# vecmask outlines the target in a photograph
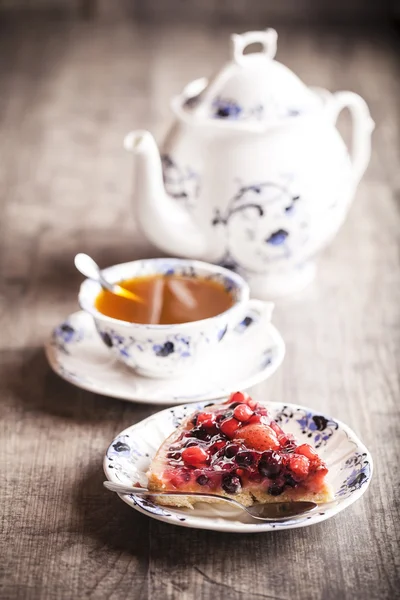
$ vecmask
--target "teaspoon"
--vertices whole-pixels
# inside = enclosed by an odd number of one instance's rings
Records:
[[[245,511],[253,518],[264,521],[280,521],[290,519],[294,517],[311,511],[319,506],[315,503],[310,501],[279,502],[262,504],[258,503],[251,506],[247,507],[232,498],[221,496],[217,494],[197,492],[193,493],[181,492],[152,492],[146,488],[136,487],[131,487],[108,481],[102,483],[108,490],[122,494],[148,495],[155,496],[178,496],[197,497],[201,502],[201,498],[211,498],[219,501],[221,500],[229,503]]]
[[[105,279],[100,268],[94,260],[89,255],[82,253],[78,253],[74,259],[74,263],[78,271],[86,277],[99,283],[103,288],[116,295],[138,302],[143,303],[143,299],[134,293],[124,288],[117,284],[112,284]]]

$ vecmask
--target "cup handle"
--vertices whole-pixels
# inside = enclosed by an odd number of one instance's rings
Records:
[[[375,125],[372,119],[367,105],[363,98],[357,94],[349,91],[343,91],[332,94],[332,117],[335,124],[342,109],[348,108],[351,114],[353,122],[353,129],[351,155],[353,170],[353,179],[354,185],[358,184],[368,165],[371,154],[371,135]]]
[[[269,321],[271,321],[272,313],[274,309],[274,303],[260,300],[256,299],[250,299],[247,304],[246,310],[250,309],[259,314],[259,318],[265,318]]]

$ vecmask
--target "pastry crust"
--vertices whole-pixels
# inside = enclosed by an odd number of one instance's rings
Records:
[[[317,493],[311,491],[300,487],[296,489],[290,489],[277,496],[273,496],[257,488],[253,488],[251,490],[245,490],[233,495],[228,494],[221,490],[218,491],[218,495],[233,499],[245,506],[250,506],[256,503],[271,503],[297,501],[309,501],[321,504],[329,502],[333,499],[333,495],[331,487],[326,483],[323,488]],[[193,509],[195,504],[199,502],[210,503],[223,503],[217,499],[205,498],[200,498],[188,495],[186,496],[156,496],[157,503],[164,506],[168,506]],[[170,491],[155,474],[150,474],[149,478],[148,489],[154,492]]]

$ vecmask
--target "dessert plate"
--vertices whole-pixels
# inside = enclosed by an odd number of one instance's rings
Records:
[[[228,532],[249,533],[302,527],[323,521],[342,511],[362,496],[370,482],[373,468],[372,457],[366,448],[349,427],[339,421],[308,408],[296,405],[275,403],[265,403],[272,418],[278,421],[287,433],[293,433],[300,444],[306,442],[315,448],[329,470],[326,481],[333,487],[334,501],[317,507],[312,513],[297,516],[290,520],[264,523],[254,521],[251,517],[224,504],[215,504],[197,503],[193,510],[181,508],[163,507],[153,502],[148,498],[132,495],[119,495],[125,502],[140,512],[158,520],[180,526]],[[107,450],[103,465],[106,476],[110,481],[122,483],[126,485],[139,484],[147,487],[146,473],[152,459],[161,444],[190,413],[204,408],[206,402],[194,404],[182,405],[162,411],[126,429],[117,436]]]
[[[167,405],[218,398],[228,395],[231,391],[248,388],[268,378],[282,363],[285,352],[285,347],[282,337],[273,325],[255,311],[250,311],[243,321],[220,344],[217,350],[213,353],[198,367],[188,370],[187,374],[175,379],[152,379],[141,376],[114,358],[99,338],[92,317],[83,310],[70,315],[66,320],[55,328],[45,347],[47,358],[54,371],[72,384],[93,392],[135,402]]]

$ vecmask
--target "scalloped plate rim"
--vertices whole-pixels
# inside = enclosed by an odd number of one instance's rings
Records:
[[[170,407],[172,403],[176,403],[180,405],[211,400],[217,400],[225,397],[232,391],[232,387],[243,389],[247,389],[260,383],[266,380],[274,374],[281,365],[284,359],[286,351],[285,343],[278,329],[270,322],[265,324],[269,331],[269,335],[272,343],[271,347],[275,347],[277,356],[276,360],[271,364],[259,369],[255,374],[229,388],[216,388],[213,390],[209,390],[198,396],[191,398],[190,394],[183,396],[184,395],[173,396],[171,401],[164,398],[151,398],[139,395],[134,395],[127,397],[126,392],[118,390],[116,385],[111,389],[107,388],[100,390],[98,385],[78,378],[75,374],[70,372],[66,373],[57,357],[57,354],[51,343],[53,334],[59,325],[72,317],[78,317],[78,315],[88,314],[81,310],[69,314],[66,318],[53,328],[51,334],[46,341],[44,347],[45,353],[50,366],[55,373],[64,380],[73,385],[90,392],[134,403]],[[162,385],[162,378],[155,381]],[[135,376],[133,370],[131,375]]]
[[[372,455],[364,444],[350,427],[340,420],[326,415],[312,408],[297,404],[271,401],[259,402],[263,405],[275,407],[287,407],[291,409],[298,409],[323,416],[329,420],[333,420],[347,435],[349,439],[356,445],[356,449],[365,454],[368,458],[370,470],[369,478],[361,487],[342,500],[338,500],[338,504],[324,509],[324,514],[316,513],[312,516],[298,522],[294,519],[290,524],[274,523],[243,523],[225,520],[221,517],[212,524],[213,517],[207,517],[211,521],[210,526],[206,526],[201,522],[195,522],[200,518],[188,512],[185,521],[176,520],[172,521],[167,516],[157,515],[144,509],[136,504],[132,497],[121,494],[117,494],[124,502],[139,512],[149,517],[172,525],[197,529],[236,533],[257,533],[284,530],[305,527],[322,522],[335,516],[357,501],[367,490],[373,477],[374,468]],[[108,451],[119,437],[132,432],[136,426],[142,426],[154,418],[158,418],[165,413],[176,410],[193,409],[193,404],[189,403],[185,405],[178,405],[164,409],[122,430],[109,445],[103,460],[103,470],[108,480],[118,482],[118,479],[113,477],[106,463]],[[204,404],[208,401],[202,401],[197,404]]]

